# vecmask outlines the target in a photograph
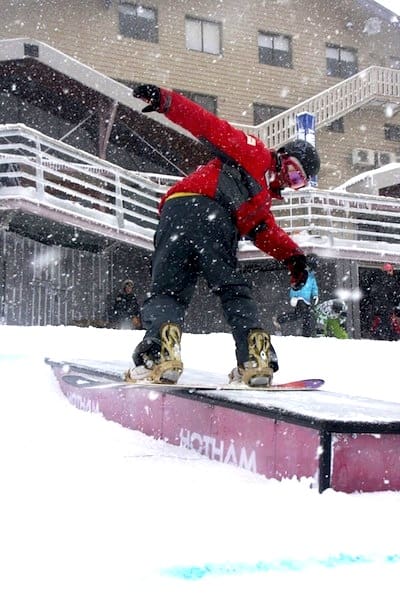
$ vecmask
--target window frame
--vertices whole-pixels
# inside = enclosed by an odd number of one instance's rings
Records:
[[[283,112],[287,110],[287,107],[283,107],[256,102],[253,102],[253,125],[256,126],[269,120]],[[258,108],[261,112],[265,109],[266,113],[270,112],[266,119],[258,120],[256,112]]]
[[[154,43],[158,43],[158,34],[159,30],[158,15],[158,9],[155,7],[133,3],[133,2],[122,1],[118,4],[119,32],[121,36],[133,39]],[[137,15],[138,9],[152,12],[154,17],[154,25],[145,27],[142,25],[147,25],[145,18]],[[132,14],[127,13],[130,6],[132,10]],[[127,12],[123,12],[125,8]]]
[[[326,49],[325,56],[326,54],[326,76],[344,79],[348,78],[358,73],[358,52],[356,48],[342,46],[337,44],[327,43],[325,47]],[[352,53],[354,60],[352,61],[342,60],[340,55],[345,53]],[[328,50],[336,50],[338,55],[337,59],[328,56]],[[353,68],[349,67],[353,64]]]
[[[384,139],[389,141],[396,142],[400,142],[400,124],[395,124],[385,123],[384,126]]]
[[[343,116],[336,119],[329,124],[327,125],[327,129],[329,132],[336,133],[345,133],[344,121],[344,117]]]
[[[206,94],[201,92],[196,92],[179,89],[175,88],[175,91],[179,93],[189,99],[198,104],[206,110],[215,115],[217,115],[218,103],[218,97],[210,94]],[[204,102],[200,101],[204,98]]]
[[[200,18],[202,17],[196,17],[189,15],[185,15],[185,44],[186,50],[204,53],[205,54],[209,54],[213,56],[220,56],[223,54],[222,47],[222,26],[221,22]],[[216,27],[218,34],[218,53],[207,49],[207,40],[205,40],[205,33],[204,29],[208,26]],[[189,44],[189,37],[188,26],[191,21],[193,25],[197,23],[200,27],[200,43],[198,47],[195,47]]]
[[[259,30],[257,33],[257,39],[259,63],[282,68],[293,68],[292,36],[284,34],[268,31]],[[287,41],[288,49],[286,50],[275,48],[275,43],[279,40]],[[260,37],[271,38],[271,46],[264,46],[260,44]]]

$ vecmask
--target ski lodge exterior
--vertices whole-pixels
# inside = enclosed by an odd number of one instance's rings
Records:
[[[70,0],[67,6],[59,0],[41,0],[33,13],[31,4],[0,1],[2,28],[0,47],[0,323],[12,325],[70,324],[105,319],[108,305],[126,276],[134,279],[140,303],[149,287],[152,240],[157,221],[157,201],[167,186],[208,158],[207,152],[192,137],[159,114],[141,114],[142,103],[131,96],[131,87],[138,82],[149,82],[178,90],[239,127],[262,138],[270,148],[296,137],[296,114],[309,111],[316,117],[316,143],[323,162],[316,187],[285,195],[284,203],[273,208],[278,221],[307,252],[319,256],[318,278],[322,300],[332,297],[338,287],[351,293],[361,288],[363,296],[354,295],[350,304],[349,324],[352,337],[369,336],[363,325],[371,275],[384,262],[391,262],[400,271],[400,18],[371,0],[345,0],[332,4],[311,0],[227,1],[219,3],[208,0],[150,0],[144,4],[107,0]],[[284,308],[289,283],[286,270],[243,239],[239,249],[240,264],[253,283],[268,329],[272,329],[271,316]],[[225,331],[222,317],[201,281],[187,318],[188,332]]]

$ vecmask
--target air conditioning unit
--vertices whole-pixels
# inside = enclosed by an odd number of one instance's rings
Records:
[[[359,166],[375,166],[375,154],[374,150],[370,149],[360,148],[355,148],[352,152],[352,164]]]
[[[377,166],[379,167],[384,166],[393,162],[396,162],[396,157],[395,153],[391,152],[381,151],[377,153]]]

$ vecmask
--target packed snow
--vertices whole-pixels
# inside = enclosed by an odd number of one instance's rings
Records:
[[[9,600],[36,598],[43,600],[130,600],[134,599],[193,600],[208,598],[290,599],[397,598],[400,572],[400,492],[346,494],[327,489],[322,495],[306,481],[287,480],[280,482],[205,458],[187,449],[171,446],[69,405],[44,357],[128,360],[142,332],[66,327],[1,327],[0,361],[2,417],[0,421],[1,477],[0,547],[1,557],[0,597]],[[400,342],[273,337],[281,367],[275,382],[306,377],[325,377],[327,390],[399,403],[398,373]],[[229,334],[183,335],[183,358],[186,366],[227,373],[234,364],[234,346]]]

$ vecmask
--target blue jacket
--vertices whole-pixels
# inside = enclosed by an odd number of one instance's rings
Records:
[[[292,306],[296,301],[292,302],[292,299],[302,300],[309,305],[312,304],[317,304],[318,300],[319,292],[317,282],[313,271],[309,271],[307,280],[305,284],[302,288],[298,290],[294,290],[290,288],[289,296]]]

